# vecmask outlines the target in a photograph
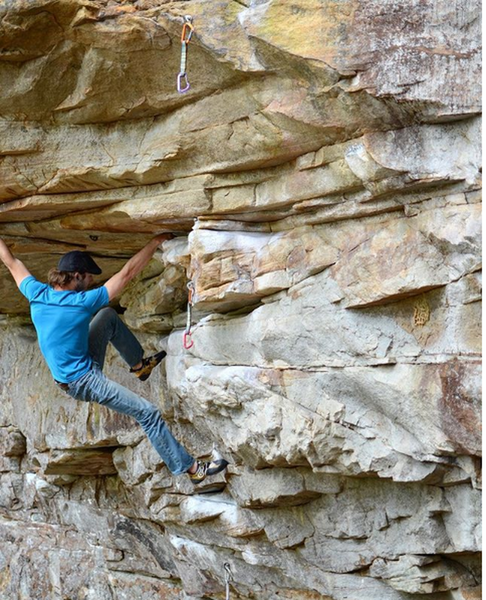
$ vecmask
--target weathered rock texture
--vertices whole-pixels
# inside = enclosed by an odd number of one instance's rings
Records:
[[[138,331],[148,351],[168,345],[167,363],[145,384],[134,383],[118,357],[110,356],[109,374],[158,404],[175,434],[197,455],[209,454],[214,446],[231,461],[226,490],[213,496],[195,495],[186,477],[173,478],[133,422],[98,407],[73,402],[55,387],[40,356],[25,303],[3,267],[0,271],[0,448],[0,597],[4,600],[92,600],[225,598],[225,562],[231,567],[231,598],[263,600],[470,600],[479,598],[480,408],[479,0],[224,0],[218,1],[8,0],[0,5],[0,235],[40,279],[64,251],[77,248],[90,250],[110,276],[157,231],[178,231],[181,236],[164,244],[149,267],[119,300],[127,323]],[[193,88],[183,96],[176,92],[182,16],[191,13],[197,31],[189,47],[188,75]],[[188,351],[182,347],[188,280],[194,281],[194,346]]]

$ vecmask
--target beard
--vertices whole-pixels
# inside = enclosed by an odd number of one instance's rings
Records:
[[[76,285],[75,283],[74,291],[79,292],[85,291],[89,288],[88,287],[89,282],[86,276],[87,275],[82,275],[81,278],[76,280]]]

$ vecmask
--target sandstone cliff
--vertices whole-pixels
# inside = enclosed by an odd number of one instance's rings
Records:
[[[0,4],[0,235],[40,280],[66,250],[89,249],[109,277],[156,232],[178,232],[120,300],[119,307],[148,350],[168,346],[167,362],[146,384],[134,383],[118,356],[110,356],[108,373],[158,405],[172,429],[194,454],[209,454],[214,446],[231,461],[225,492],[195,496],[189,480],[172,477],[135,424],[100,407],[77,404],[56,388],[40,356],[26,303],[2,266],[0,298],[0,597],[5,600],[224,599],[225,563],[229,564],[231,598],[263,600],[470,600],[480,598],[480,388],[479,1],[473,0],[136,0],[7,0]],[[189,46],[188,73],[192,89],[181,96],[176,90],[182,21],[190,13],[197,31]],[[194,282],[193,348],[182,348],[188,280]]]

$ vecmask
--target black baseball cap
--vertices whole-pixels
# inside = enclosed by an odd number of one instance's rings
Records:
[[[86,252],[75,250],[63,255],[60,260],[57,267],[59,271],[69,272],[88,273],[98,275],[103,272],[90,255]]]

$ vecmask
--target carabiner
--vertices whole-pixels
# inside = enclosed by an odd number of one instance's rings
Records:
[[[190,21],[188,17],[185,17],[186,20],[183,26],[181,38],[181,42],[189,43],[192,37],[194,31],[194,27]],[[186,38],[186,33],[189,28],[189,33]]]
[[[191,332],[185,331],[183,335],[183,347],[187,350],[193,347],[194,343],[192,339],[191,338]]]
[[[186,286],[188,290],[188,302],[191,307],[192,307],[192,302],[194,291],[194,285],[192,281],[189,281]]]
[[[179,93],[184,93],[186,92],[190,89],[190,85],[188,81],[187,74],[188,73],[179,73],[177,77],[177,89]],[[185,87],[182,87],[182,82],[185,78]]]

